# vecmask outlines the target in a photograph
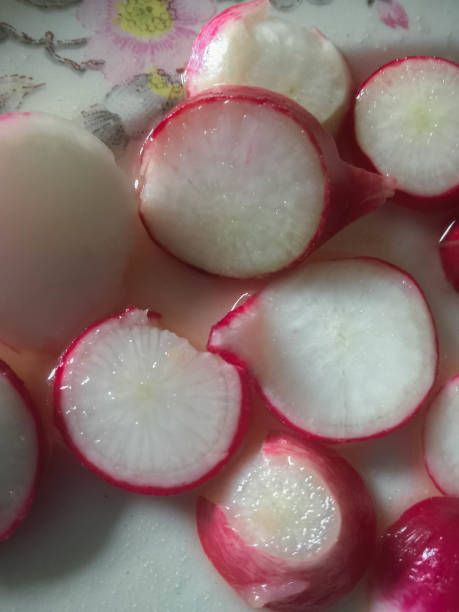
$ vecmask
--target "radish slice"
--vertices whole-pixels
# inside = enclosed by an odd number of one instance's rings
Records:
[[[454,220],[450,223],[440,239],[439,247],[442,266],[446,277],[455,290],[459,292],[459,227]]]
[[[189,490],[214,476],[229,459],[241,440],[246,426],[247,408],[243,380],[237,367],[230,366],[217,356],[199,352],[185,340],[166,330],[158,329],[157,318],[147,311],[130,308],[125,311],[93,325],[75,340],[63,355],[56,373],[54,391],[57,424],[67,443],[86,466],[113,484],[134,492],[155,495],[170,495]]]
[[[227,316],[212,329],[207,349],[221,355],[230,362],[244,366],[256,380],[273,411],[283,422],[304,433],[332,441],[358,440],[386,434],[409,419],[426,399],[435,380],[438,356],[436,332],[431,313],[420,288],[410,275],[386,262],[369,258],[355,258],[311,264],[270,285]]]
[[[188,100],[176,107],[150,135],[143,148],[140,179],[141,216],[150,235],[166,250],[185,262],[211,273],[232,277],[247,278],[273,273],[298,261],[352,220],[380,206],[393,192],[393,181],[345,164],[339,158],[333,140],[306,110],[281,95],[258,88],[224,86]]]
[[[36,410],[22,382],[4,362],[0,361],[0,506],[0,540],[5,540],[13,533],[29,512],[35,493],[41,459],[41,444],[42,440],[41,431]]]
[[[458,609],[459,593],[458,577],[459,573],[459,499],[450,497],[434,497],[422,501],[408,509],[384,534],[377,556],[374,572],[372,601],[369,610],[373,612],[454,612]]]
[[[312,441],[301,440],[289,435],[277,433],[269,436],[261,450],[233,475],[214,501],[200,497],[197,508],[197,524],[200,540],[205,552],[218,571],[247,603],[256,608],[304,612],[321,610],[337,601],[356,584],[367,568],[372,555],[375,536],[375,517],[371,498],[359,475],[346,461],[330,450]]]
[[[352,82],[348,66],[340,52],[317,28],[310,28],[268,15],[269,0],[254,0],[238,6],[231,7],[214,17],[201,31],[194,44],[186,73],[185,87],[187,95],[193,96],[210,87],[223,84],[255,86],[273,90],[295,100],[309,111],[330,131],[336,131],[342,118],[349,106]]]
[[[0,116],[0,226],[2,230],[0,245],[0,260],[8,263],[0,267],[0,284],[4,288],[0,302],[0,340],[13,346],[44,350],[59,350],[96,317],[105,316],[117,306],[123,286],[123,277],[134,240],[135,212],[131,194],[123,175],[116,165],[112,154],[98,139],[70,121],[40,113],[13,113]]]
[[[433,481],[440,491],[446,494],[459,496],[459,375],[448,381],[439,392],[427,414],[424,431],[424,448],[426,468]]]
[[[420,56],[404,58],[389,63],[381,67],[366,80],[359,90],[354,108],[355,132],[358,145],[377,171],[396,178],[401,203],[427,210],[450,206],[456,203],[459,196],[459,150],[457,143],[459,120],[459,65],[441,58]]]

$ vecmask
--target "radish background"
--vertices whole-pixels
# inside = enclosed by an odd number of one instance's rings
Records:
[[[194,528],[194,493],[177,500],[151,500],[117,490],[81,468],[57,439],[46,476],[30,515],[14,537],[0,546],[0,595],[3,612],[94,612],[126,612],[135,600],[134,612],[152,608],[158,612],[249,612],[204,558]],[[438,325],[441,346],[439,382],[457,373],[459,362],[459,297],[443,277],[436,244],[449,219],[442,214],[427,218],[391,205],[346,229],[315,254],[314,258],[363,254],[385,258],[413,274],[425,291]],[[459,13],[456,0],[443,0],[440,12],[430,0],[400,0],[410,17],[410,30],[387,28],[364,2],[336,1],[320,6],[304,1],[296,11],[282,13],[282,18],[314,23],[347,54],[358,82],[383,63],[399,55],[425,52],[459,58],[457,35]],[[205,277],[172,260],[158,250],[140,230],[128,302],[151,307],[168,314],[163,323],[203,348],[211,324],[221,318],[243,293],[257,284],[230,282]],[[383,526],[398,518],[400,512],[422,497],[438,494],[423,469],[420,442],[421,415],[403,429],[383,439],[354,444],[339,450],[359,469],[371,487]],[[47,87],[27,99],[24,110],[43,110],[73,116],[80,108],[97,101],[110,86],[98,72],[88,73],[81,78],[48,61],[43,53],[7,41],[1,44],[0,69],[20,73],[26,66],[47,78]],[[0,18],[39,36],[49,28],[66,36],[86,34],[69,10],[40,11],[15,0],[1,0]],[[0,353],[27,383],[37,401],[48,394],[45,378],[53,366],[55,355],[45,359],[28,352],[18,355],[3,346]],[[362,594],[355,593],[331,612],[366,612]],[[217,3],[217,9],[226,8],[230,2]]]

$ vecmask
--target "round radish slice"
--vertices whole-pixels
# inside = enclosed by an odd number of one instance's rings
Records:
[[[157,318],[147,311],[131,308],[91,327],[75,340],[62,357],[56,373],[54,391],[57,424],[67,442],[85,465],[113,484],[134,492],[157,495],[175,494],[195,487],[215,475],[227,461],[241,440],[245,428],[247,412],[243,382],[238,368],[230,366],[217,356],[196,351],[186,340],[158,327]]]
[[[439,246],[441,263],[446,277],[454,289],[459,292],[459,225],[457,225],[456,221],[452,221],[447,227],[440,240]]]
[[[459,120],[459,65],[444,59],[435,57],[409,57],[394,61],[380,68],[364,82],[358,93],[354,110],[355,130],[357,142],[363,152],[378,171],[396,178],[401,202],[419,208],[430,209],[453,205],[459,197],[459,150],[457,143]]]
[[[425,461],[428,472],[439,490],[446,494],[459,496],[459,448],[458,444],[459,436],[459,375],[448,381],[440,391],[427,413],[424,431],[424,443]]]
[[[193,46],[191,57],[186,72],[185,88],[188,95],[194,95],[210,87],[223,84],[256,86],[276,91],[293,99],[307,109],[329,130],[334,131],[338,128],[339,122],[349,106],[352,82],[349,69],[341,53],[317,28],[309,28],[268,15],[269,0],[254,0],[238,6],[231,7],[216,16],[202,29]]]
[[[284,434],[271,434],[259,452],[242,466],[215,495],[213,500],[200,497],[197,508],[197,523],[200,540],[205,552],[218,571],[247,603],[256,608],[266,607],[277,611],[302,612],[322,610],[337,601],[356,584],[367,568],[372,555],[375,538],[375,519],[372,501],[360,477],[346,461],[325,447]]]
[[[459,498],[435,497],[422,501],[408,509],[384,534],[377,555],[373,578],[373,592],[369,612],[454,612],[458,609],[459,593],[458,579],[459,571]]]
[[[36,410],[22,382],[4,362],[0,361],[0,496],[0,540],[4,540],[12,534],[28,513],[34,497],[37,481],[41,456],[41,440],[40,427]]]
[[[109,314],[119,302],[128,257],[134,241],[135,211],[131,194],[123,175],[116,165],[112,153],[96,137],[69,121],[41,113],[12,113],[0,116],[0,183],[2,187],[0,198],[0,260],[8,263],[0,267],[0,285],[5,288],[0,303],[0,340],[14,346],[43,350],[61,348],[95,318]]]
[[[385,434],[408,420],[425,400],[435,380],[438,357],[436,331],[428,305],[420,288],[409,274],[385,262],[369,258],[355,258],[311,264],[270,285],[215,325],[210,336],[208,348],[231,362],[244,365],[256,380],[273,411],[285,423],[302,432],[332,441],[364,439]]]
[[[275,272],[299,260],[349,222],[381,205],[393,192],[393,184],[390,180],[347,165],[339,159],[333,140],[307,111],[284,96],[259,88],[227,86],[198,95],[176,106],[144,143],[139,181],[142,218],[149,233],[163,248],[187,263],[211,273],[232,277],[247,278]]]

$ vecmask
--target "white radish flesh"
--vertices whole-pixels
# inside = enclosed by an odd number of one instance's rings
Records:
[[[210,334],[209,348],[231,362],[243,365],[256,380],[272,409],[284,422],[303,432],[333,441],[363,439],[387,433],[410,418],[426,398],[435,380],[438,356],[435,326],[421,290],[412,277],[405,272],[385,262],[368,258],[356,258],[311,264],[268,286],[217,324]]]
[[[76,339],[63,356],[56,373],[54,392],[57,423],[67,442],[84,464],[113,484],[138,493],[155,494],[175,494],[194,487],[214,475],[226,462],[241,440],[245,426],[247,408],[243,382],[239,370],[214,355],[198,352],[185,340],[166,330],[159,329],[156,318],[145,311],[132,308],[94,325]]]

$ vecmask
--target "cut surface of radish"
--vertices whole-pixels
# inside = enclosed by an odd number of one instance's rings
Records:
[[[38,475],[41,452],[41,439],[37,414],[30,398],[22,382],[4,362],[0,361],[0,541],[8,538],[15,530],[26,516],[33,501]]]
[[[322,610],[341,598],[362,576],[372,555],[375,535],[375,517],[371,499],[360,477],[344,459],[315,442],[302,440],[288,434],[272,433],[258,450],[243,461],[208,498],[200,497],[197,508],[198,533],[205,552],[218,571],[248,604],[258,608],[306,612]]]
[[[440,257],[443,269],[446,277],[454,289],[459,292],[459,226],[456,221],[452,221],[448,226],[441,237],[439,244]]]
[[[194,487],[211,477],[225,464],[241,440],[244,431],[247,411],[243,380],[239,371],[214,355],[197,351],[186,340],[158,327],[157,319],[144,310],[130,308],[91,327],[75,340],[62,357],[56,373],[54,391],[57,423],[67,442],[84,464],[113,484],[138,493],[155,494],[175,494]]]
[[[434,497],[422,501],[408,509],[384,534],[379,547],[372,578],[373,586],[369,612],[454,612],[457,608],[459,597],[458,577],[459,573],[459,557],[457,553],[459,545],[459,499],[452,497]]]
[[[195,95],[210,87],[223,84],[257,86],[272,90],[291,98],[306,108],[328,129],[335,131],[350,102],[351,78],[348,66],[340,52],[318,29],[306,27],[268,14],[269,0],[254,0],[238,6],[231,7],[216,16],[202,29],[193,46],[191,57],[186,72],[185,88],[188,95]]]
[[[423,208],[438,207],[441,203],[448,205],[456,200],[459,194],[459,149],[456,144],[459,131],[459,65],[441,58],[420,56],[404,58],[387,64],[379,69],[364,82],[357,95],[354,112],[355,130],[357,143],[376,169],[380,172],[395,177],[399,191],[413,197],[406,202]]]
[[[129,254],[134,241],[135,213],[132,196],[122,173],[117,167],[112,154],[98,139],[72,122],[40,112],[3,114],[0,123],[0,181],[2,188],[0,199],[0,260],[5,263],[0,267],[0,283],[4,289],[0,303],[0,340],[20,348],[59,350],[96,317],[105,316],[118,306]]]
[[[432,479],[438,488],[445,494],[459,496],[459,375],[448,381],[439,392],[429,409],[426,418],[424,430],[424,447],[426,467]]]
[[[435,380],[438,356],[435,325],[422,292],[413,278],[405,272],[383,261],[369,258],[355,258],[315,263],[302,267],[283,279],[272,283],[214,326],[207,347],[231,362],[244,366],[257,382],[274,413],[293,428],[332,441],[363,439],[387,433],[410,418],[426,398]]]
[[[166,250],[188,264],[214,274],[243,278],[273,273],[299,260],[349,222],[381,205],[393,192],[393,183],[389,180],[345,164],[339,158],[333,140],[307,111],[284,96],[259,88],[223,86],[190,99],[177,106],[152,133],[144,144],[139,181],[142,219],[151,236]]]

